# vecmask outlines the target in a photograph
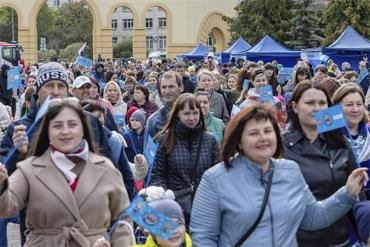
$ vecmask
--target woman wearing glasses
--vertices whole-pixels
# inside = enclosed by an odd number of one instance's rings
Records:
[[[28,216],[26,220],[28,231],[26,246],[91,246],[97,239],[101,238],[118,218],[120,214],[129,204],[128,196],[120,173],[107,158],[97,154],[94,145],[87,120],[78,103],[79,102],[69,99],[51,101],[47,112],[42,121],[41,126],[32,144],[33,149],[29,158],[17,164],[18,168],[9,178],[5,167],[0,166],[0,217],[11,217],[27,206]],[[111,246],[130,246],[131,239],[127,225],[120,225],[110,239]]]

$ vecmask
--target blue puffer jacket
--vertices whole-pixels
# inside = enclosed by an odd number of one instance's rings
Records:
[[[90,113],[85,111],[85,114],[88,116],[94,140],[98,147],[99,152],[106,157],[110,158],[115,165],[122,173],[126,188],[131,197],[134,189],[134,178],[129,166],[127,158],[124,156],[120,158],[118,164],[114,160],[112,157],[112,151],[108,142],[107,137],[109,134],[109,130],[104,128],[100,123],[98,119]],[[20,124],[21,121],[19,120],[9,126],[0,146],[0,159],[3,161],[14,144],[12,138],[15,126]],[[22,120],[23,125],[30,127],[33,123],[35,119],[38,109],[39,109],[37,105],[35,100],[33,100],[29,111],[26,116]],[[9,174],[13,173],[16,168],[16,163],[24,159],[25,157],[16,152],[13,156],[8,162],[7,167]],[[28,135],[29,141],[31,144],[32,139],[40,124],[39,122],[32,132]]]
[[[268,171],[264,173],[260,167],[241,155],[237,155],[231,163],[232,167],[228,169],[221,163],[207,170],[203,176],[193,202],[190,229],[194,246],[205,246],[209,247],[218,246],[226,247],[234,246],[255,221],[259,213],[262,203],[268,178],[273,170],[273,178],[268,202],[262,218],[258,226],[242,246],[287,246],[292,247],[297,246],[296,234],[298,229],[315,230],[327,227],[351,209],[356,200],[347,194],[345,187],[340,188],[334,195],[321,202],[316,201],[304,179],[299,167],[293,160],[278,160],[272,159]]]

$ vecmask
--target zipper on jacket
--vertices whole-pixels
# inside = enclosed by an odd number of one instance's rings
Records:
[[[332,162],[331,159],[329,163],[331,175],[332,181],[332,188],[334,191],[335,187],[335,180],[334,171],[334,167]]]

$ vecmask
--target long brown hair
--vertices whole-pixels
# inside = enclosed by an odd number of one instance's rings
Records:
[[[284,156],[284,152],[282,140],[280,134],[280,130],[277,122],[275,116],[276,115],[274,112],[273,107],[267,104],[258,104],[246,108],[240,111],[237,115],[233,117],[229,123],[226,128],[222,146],[221,157],[224,162],[224,164],[227,168],[231,168],[231,162],[236,153],[243,153],[239,146],[241,139],[246,123],[254,118],[257,121],[265,120],[264,121],[270,120],[272,124],[274,129],[277,141],[277,147],[273,156],[275,158],[281,158]]]
[[[76,112],[80,119],[82,123],[83,128],[84,136],[88,143],[90,152],[95,152],[96,154],[95,145],[92,136],[89,124],[87,118],[78,102],[72,98],[67,98],[62,100],[58,99],[52,100],[49,105],[49,107],[45,115],[42,120],[41,124],[38,130],[35,134],[35,137],[31,143],[31,152],[32,156],[41,156],[49,148],[50,142],[48,130],[49,128],[50,121],[54,119],[63,109],[67,108],[71,109]]]
[[[161,143],[161,147],[164,147],[165,153],[167,154],[171,153],[174,148],[176,144],[175,124],[178,117],[179,112],[184,109],[187,105],[191,110],[198,109],[200,116],[199,120],[202,124],[203,131],[207,131],[206,126],[203,114],[201,110],[201,107],[195,95],[188,93],[184,93],[178,97],[174,104],[167,123],[164,127],[154,138],[155,139],[162,135],[165,137]]]

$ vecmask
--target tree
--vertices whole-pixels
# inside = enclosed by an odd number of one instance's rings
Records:
[[[289,41],[286,41],[286,44],[291,48],[297,50],[314,47],[319,47],[320,43],[323,39],[323,30],[320,25],[320,6],[316,6],[312,4],[312,0],[304,0],[295,2],[295,7],[291,10],[294,17],[292,19],[291,24],[290,34],[291,36]]]
[[[38,51],[38,56],[39,60],[48,61],[50,57],[56,56],[57,54],[57,52],[56,51],[52,49],[49,49],[44,52]]]
[[[82,2],[73,2],[75,3],[63,4],[58,10],[58,15],[57,24],[59,31],[59,35],[63,38],[61,47],[65,47],[73,43],[82,43],[87,42],[89,48],[85,49],[85,56],[92,56],[92,49],[91,51],[92,43],[93,19],[90,11],[86,5]]]
[[[133,53],[133,49],[132,47],[133,43],[132,38],[123,38],[117,43],[113,46],[113,57],[116,58],[128,58],[132,57]]]
[[[56,25],[57,19],[57,12],[53,9],[48,6],[48,4],[44,4],[40,10],[40,11],[37,17],[37,21],[38,41],[38,48],[39,50],[40,42],[40,38],[46,38],[46,42],[48,50],[49,49],[54,49],[58,51],[59,51],[61,42],[62,40],[56,32],[58,29]]]
[[[322,43],[323,47],[329,45],[336,40],[339,36],[345,29],[349,25],[350,25],[363,36],[370,38],[370,0],[331,0],[327,6],[323,13],[323,23],[325,27],[324,32],[326,39]]]
[[[72,62],[73,62],[72,60],[75,56],[80,48],[82,44],[80,43],[72,43],[65,48],[59,51],[59,57],[63,59],[67,59]]]
[[[0,41],[7,42],[9,42],[13,40],[12,33],[12,13],[13,11],[14,23],[14,39],[17,40],[18,34],[18,20],[17,15],[15,10],[9,7],[5,7],[0,9]]]
[[[241,36],[253,45],[266,35],[269,35],[282,42],[289,40],[289,35],[287,31],[290,29],[290,20],[292,17],[290,10],[293,6],[293,0],[244,0],[235,8],[237,15],[235,18],[223,17],[229,23],[232,39],[235,40]]]

